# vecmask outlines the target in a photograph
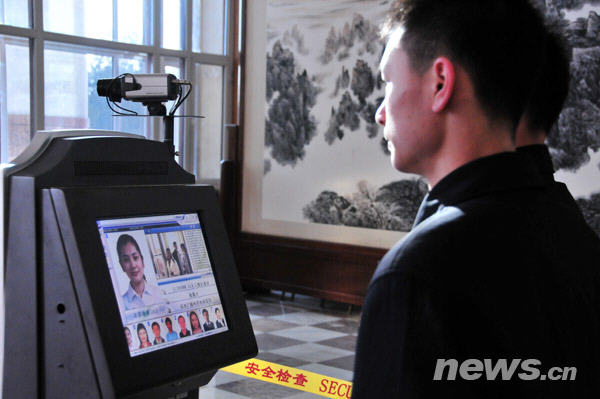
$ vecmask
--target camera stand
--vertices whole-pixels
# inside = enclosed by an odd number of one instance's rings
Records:
[[[148,114],[151,116],[162,116],[164,129],[164,136],[163,143],[167,145],[169,151],[172,156],[175,156],[174,135],[174,115],[167,114],[166,106],[161,102],[143,102],[143,105],[148,108]]]

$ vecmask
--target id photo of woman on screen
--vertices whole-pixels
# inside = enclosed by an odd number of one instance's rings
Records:
[[[134,344],[130,329],[126,326],[124,328],[124,332],[128,347],[130,351],[134,349],[135,348],[135,344]]]
[[[121,234],[117,241],[116,247],[119,263],[123,272],[126,274],[129,280],[126,291],[122,294],[123,304],[126,310],[128,310],[166,302],[162,293],[156,285],[150,283],[146,277],[146,269],[143,255],[137,240],[129,234]]]
[[[151,344],[148,339],[148,335],[147,331],[145,327],[141,322],[137,326],[137,332],[140,343],[139,349],[142,349],[151,346]]]
[[[200,322],[196,312],[192,311],[189,316],[190,324],[192,328],[192,334],[198,334],[203,332],[202,328],[200,326]]]

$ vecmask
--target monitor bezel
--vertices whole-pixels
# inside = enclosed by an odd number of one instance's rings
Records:
[[[119,396],[126,395],[177,382],[253,356],[257,353],[256,343],[243,296],[239,279],[215,192],[211,187],[199,185],[114,187],[102,188],[70,188],[61,190],[70,221],[82,270],[77,270],[76,262],[69,262],[73,273],[82,273],[87,287],[75,287],[78,292],[89,294],[94,319],[84,320],[86,329],[96,328],[101,341],[102,348],[115,392]],[[184,213],[197,213],[200,221],[225,316],[228,324],[227,331],[136,356],[131,357],[124,335],[122,321],[97,224],[98,220]],[[82,314],[86,314],[86,309],[81,309]],[[54,206],[61,206],[58,200]]]

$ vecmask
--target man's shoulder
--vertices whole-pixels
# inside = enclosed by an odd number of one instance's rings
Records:
[[[493,204],[487,201],[475,200],[456,206],[448,206],[440,210],[417,226],[387,252],[381,260],[373,277],[372,282],[384,276],[390,277],[395,276],[409,275],[425,279],[436,278],[450,270],[458,271],[456,265],[461,259],[465,259],[467,254],[473,251],[474,246],[487,247],[502,245],[502,241],[509,241],[510,237],[507,232],[515,227],[514,220],[518,217],[515,211],[504,204]]]
[[[435,263],[446,251],[452,249],[453,238],[450,233],[460,225],[468,221],[463,220],[463,216],[454,210],[444,210],[444,215],[436,214],[425,220],[405,236],[391,248],[381,260],[373,277],[373,281],[386,275],[399,275],[407,273],[417,273],[424,272],[424,266]]]

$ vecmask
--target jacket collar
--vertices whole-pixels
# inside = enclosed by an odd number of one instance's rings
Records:
[[[503,152],[476,159],[461,166],[450,173],[437,183],[425,197],[417,213],[413,228],[433,214],[442,206],[455,205],[476,198],[492,194],[524,188],[543,187],[544,182],[538,172],[534,163],[525,155],[514,152]]]
[[[517,148],[517,153],[523,154],[529,157],[535,165],[542,178],[547,181],[554,182],[554,169],[552,159],[549,150],[547,146],[543,144],[537,144],[533,145],[529,145],[520,147]]]

